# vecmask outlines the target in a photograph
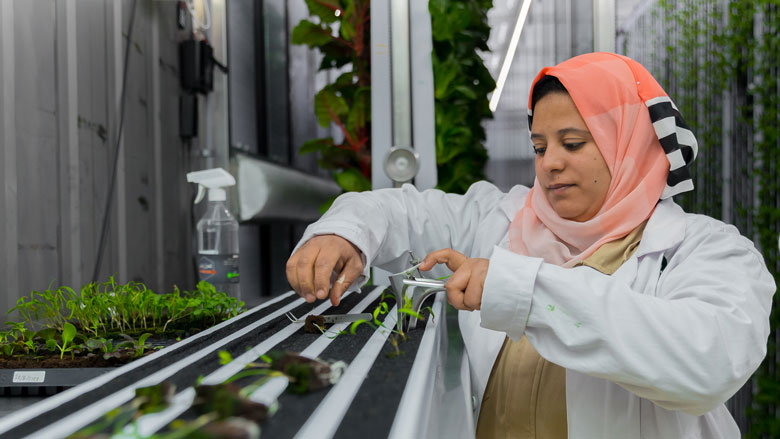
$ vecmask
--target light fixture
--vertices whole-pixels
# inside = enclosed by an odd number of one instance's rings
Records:
[[[419,170],[419,154],[410,147],[406,146],[392,146],[385,157],[384,164],[384,170],[386,174],[394,183],[394,187],[399,187],[403,184],[411,181]]]
[[[495,112],[511,66],[514,56],[530,6],[532,0],[524,0],[513,31],[501,69],[499,75],[496,85],[490,100],[489,107],[492,112]]]

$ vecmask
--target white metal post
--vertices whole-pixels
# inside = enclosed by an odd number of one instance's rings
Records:
[[[615,52],[616,44],[616,36],[615,23],[616,19],[615,8],[615,0],[593,0],[593,19],[594,51]]]

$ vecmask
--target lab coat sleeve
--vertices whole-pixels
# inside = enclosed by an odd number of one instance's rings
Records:
[[[612,381],[666,409],[698,415],[708,412],[733,395],[749,378],[766,354],[766,342],[770,330],[768,318],[776,284],[751,242],[738,235],[735,228],[713,222],[682,242],[659,279],[654,295],[636,292],[629,285],[588,267],[563,268],[496,247],[491,258],[482,301],[481,326],[504,332],[517,341],[524,333],[542,357],[565,368]]]
[[[365,261],[392,271],[400,271],[408,262],[408,250],[412,250],[417,257],[423,257],[429,252],[443,248],[452,248],[466,255],[470,253],[479,224],[488,212],[494,209],[505,193],[486,181],[473,184],[465,195],[451,194],[432,189],[420,192],[413,186],[408,184],[398,189],[382,189],[358,193],[352,192],[341,195],[321,219],[308,227],[296,249],[315,235],[336,234],[348,240],[360,249],[364,257],[364,273],[350,288],[355,288],[366,281],[369,275],[369,265]]]

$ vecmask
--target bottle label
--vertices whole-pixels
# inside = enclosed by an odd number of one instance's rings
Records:
[[[199,280],[207,281],[213,284],[225,284],[229,283],[234,284],[239,284],[239,254],[233,254],[205,255],[201,254],[199,259],[198,268]]]

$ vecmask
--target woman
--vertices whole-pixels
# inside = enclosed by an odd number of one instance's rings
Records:
[[[514,187],[506,194],[487,183],[477,183],[463,196],[405,188],[342,195],[322,219],[309,227],[286,269],[292,287],[309,301],[330,297],[335,305],[348,287],[357,287],[367,276],[368,262],[394,271],[403,268],[407,249],[426,255],[421,270],[445,263],[454,273],[447,285],[448,302],[460,310],[459,321],[468,356],[476,402],[481,400],[477,437],[739,437],[739,431],[723,403],[743,385],[762,360],[769,331],[768,317],[775,286],[758,250],[733,227],[711,218],[683,212],[670,196],[693,188],[687,169],[696,152],[696,141],[665,92],[642,66],[629,58],[609,53],[591,53],[542,70],[535,79],[529,103],[529,120],[536,158],[534,188]],[[337,274],[331,290],[329,283],[333,272]]]

